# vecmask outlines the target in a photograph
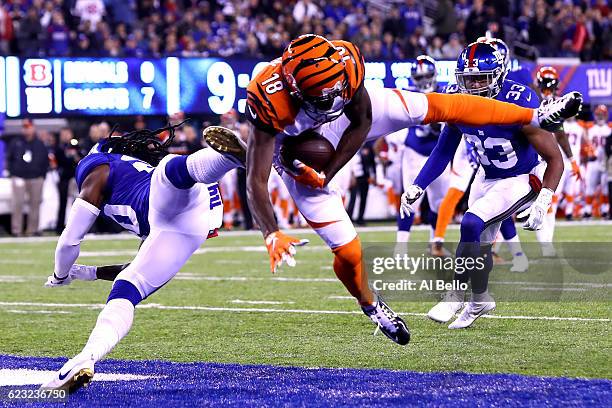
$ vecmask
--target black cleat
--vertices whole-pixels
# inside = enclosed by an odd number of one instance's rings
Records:
[[[579,92],[574,91],[567,94],[558,99],[551,101],[544,101],[537,110],[538,120],[541,128],[550,131],[557,131],[562,125],[563,121],[578,114],[582,110],[583,98]]]
[[[363,312],[375,323],[383,334],[396,343],[402,345],[408,344],[410,340],[410,333],[408,328],[404,321],[385,303],[384,303],[379,296],[375,305],[367,307],[362,307]]]
[[[244,167],[246,162],[246,153],[247,145],[242,141],[238,135],[229,129],[219,126],[209,126],[203,130],[202,134],[204,139],[209,146],[219,153],[230,159],[242,167]]]

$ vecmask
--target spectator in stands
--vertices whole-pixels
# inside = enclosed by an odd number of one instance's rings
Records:
[[[455,33],[450,35],[449,41],[442,46],[442,58],[452,60],[456,60],[465,46],[461,43],[460,38],[458,34]]]
[[[17,34],[17,44],[21,55],[26,56],[39,56],[42,36],[42,28],[37,10],[34,7],[27,10],[27,16],[20,22]]]
[[[427,48],[427,55],[431,57],[436,60],[442,59],[443,57],[443,53],[442,49],[443,43],[441,38],[437,36],[433,38],[433,39],[429,46]]]
[[[449,36],[457,31],[457,15],[455,14],[453,2],[450,0],[440,0],[436,9],[433,23],[435,27],[436,35],[446,40],[450,37]]]
[[[71,128],[65,127],[60,130],[59,141],[54,153],[57,164],[57,169],[59,177],[58,185],[59,197],[59,204],[56,231],[60,235],[65,226],[66,208],[70,189],[76,192],[76,185],[74,181],[75,173],[77,164],[81,158],[78,147],[78,143],[73,134]]]
[[[400,13],[404,22],[405,28],[405,33],[410,34],[414,33],[417,27],[422,27],[423,23],[422,19],[423,15],[423,11],[421,5],[417,4],[416,0],[405,0],[405,4],[400,7]]]
[[[47,55],[52,56],[68,56],[70,53],[69,30],[65,23],[63,15],[60,11],[55,11],[52,16],[52,20],[47,29],[47,42],[46,47]]]
[[[81,23],[88,21],[91,23],[91,27],[95,28],[102,19],[105,13],[105,6],[103,0],[76,0],[75,7],[73,11],[72,10],[74,16],[79,17]]]
[[[471,11],[466,21],[465,34],[466,42],[469,43],[476,41],[477,38],[484,35],[487,29],[488,16],[485,10],[484,4],[484,0],[474,0]]]
[[[298,0],[295,5],[293,11],[293,17],[297,23],[302,23],[306,20],[319,19],[323,18],[323,14],[317,5],[311,0]]]
[[[4,5],[0,5],[0,52],[5,55],[9,54],[10,46],[10,42],[12,41],[14,32],[13,31],[13,21],[6,8]]]
[[[549,50],[552,37],[552,23],[547,14],[546,6],[540,3],[535,9],[535,14],[529,22],[529,37],[528,39],[529,43],[537,48],[542,56],[550,56]]]
[[[22,134],[11,141],[7,150],[7,169],[10,175],[12,184],[12,206],[11,227],[13,236],[23,236],[23,214],[24,206],[27,205],[29,210],[26,236],[39,235],[39,213],[42,196],[43,183],[49,164],[47,148],[42,141],[38,139],[34,125],[29,121],[24,121]]]

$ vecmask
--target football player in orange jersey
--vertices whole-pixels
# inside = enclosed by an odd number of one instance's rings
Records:
[[[247,188],[254,215],[263,233],[270,257],[270,266],[273,273],[284,262],[294,266],[295,247],[304,243],[281,232],[275,220],[267,189],[267,182],[273,163],[282,173],[283,180],[306,220],[334,252],[334,271],[350,293],[356,298],[365,313],[387,337],[400,344],[408,344],[409,332],[404,322],[370,290],[362,263],[361,244],[336,189],[328,184],[342,167],[351,159],[366,140],[373,140],[412,125],[436,122],[463,123],[472,125],[493,124],[531,124],[542,127],[551,127],[564,117],[575,115],[581,104],[581,94],[574,93],[543,109],[529,109],[485,98],[463,94],[421,94],[395,89],[380,88],[370,94],[364,85],[364,61],[357,47],[347,41],[330,41],[318,35],[307,34],[294,39],[285,50],[282,57],[271,62],[252,79],[247,88],[247,116],[252,124],[247,156]],[[278,160],[278,149],[283,138],[297,136],[308,129],[315,129],[335,146],[335,153],[325,169],[319,172],[296,160],[285,168]]]

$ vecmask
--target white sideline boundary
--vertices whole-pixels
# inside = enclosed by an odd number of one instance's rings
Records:
[[[300,314],[328,314],[345,315],[362,314],[362,311],[322,310],[294,309],[250,308],[230,307],[198,306],[188,306],[190,305],[178,306],[164,305],[153,303],[146,303],[138,306],[141,309],[174,310],[183,310],[213,312],[233,312],[240,313],[244,312],[259,313],[277,313]],[[498,319],[523,320],[562,321],[603,322],[610,323],[612,319],[606,318],[592,318],[570,317],[548,316],[498,315],[485,315],[480,317]],[[49,303],[27,302],[0,302],[0,306],[16,307],[16,306],[39,307],[77,308],[100,309],[104,308],[104,304],[82,303]],[[425,317],[427,313],[397,312],[401,315]]]
[[[45,236],[41,237],[19,237],[21,238],[6,237],[0,238],[0,244],[21,243],[40,243],[57,242],[58,236]],[[127,233],[122,233],[118,234],[87,234],[84,240],[91,241],[99,241],[138,240],[137,236]],[[606,226],[604,225],[612,226],[612,221],[608,220],[562,221],[564,220],[557,220],[556,227],[563,227]],[[397,228],[395,225],[378,225],[380,226],[362,227],[356,227],[357,233],[376,232],[395,232]],[[220,237],[262,236],[260,232],[256,230],[244,231],[220,231]],[[291,235],[314,234],[313,230],[309,228],[289,229]],[[411,227],[413,231],[429,231],[429,225],[419,225]],[[455,230],[460,229],[458,224],[448,225],[448,229]]]

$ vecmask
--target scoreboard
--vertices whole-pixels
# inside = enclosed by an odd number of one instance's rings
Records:
[[[233,108],[243,113],[246,105],[246,88],[249,82],[268,62],[254,59],[194,58],[127,59],[107,58],[24,58],[9,56],[0,58],[0,112],[5,112],[7,117],[43,117],[97,115],[166,115],[182,111],[188,114],[222,114]],[[565,88],[582,91],[587,101],[600,99],[599,103],[605,103],[612,99],[612,63],[598,64],[583,64],[578,67],[559,67]],[[409,89],[411,61],[366,62],[366,86]],[[454,82],[455,61],[438,61],[438,83]],[[523,66],[533,74],[538,67],[532,63],[527,63]]]

